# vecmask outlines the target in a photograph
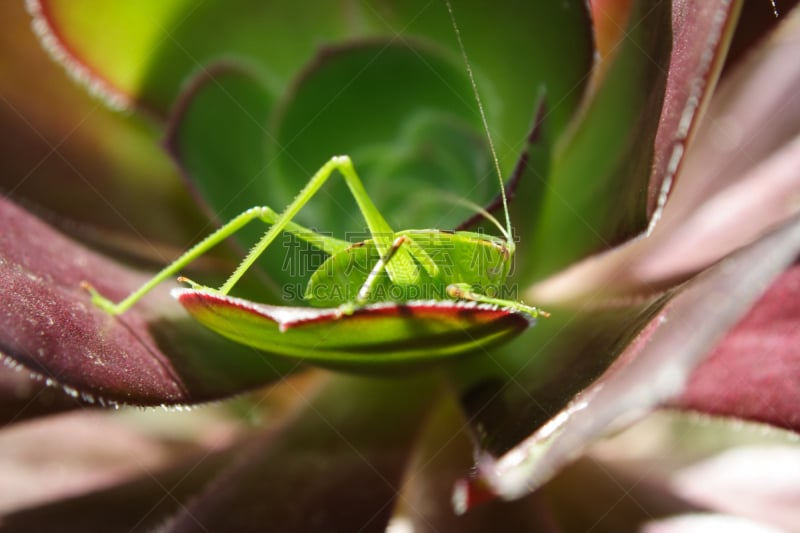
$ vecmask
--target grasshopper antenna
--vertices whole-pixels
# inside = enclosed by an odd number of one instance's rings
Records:
[[[460,29],[457,24],[450,0],[444,0],[457,40],[460,50],[471,84],[490,149],[500,187],[502,203],[505,217],[506,230],[504,233],[510,246],[513,246],[511,238],[512,233],[508,202],[499,162],[481,98],[480,97],[475,79],[461,35]]]
[[[484,218],[493,224],[505,238],[507,242],[511,240],[511,236],[497,219],[488,211],[484,208],[465,198],[460,197],[446,191],[442,191],[440,194],[445,198],[443,199],[471,210]]]

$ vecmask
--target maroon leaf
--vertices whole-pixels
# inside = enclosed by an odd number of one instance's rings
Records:
[[[707,116],[699,129],[681,170],[681,182],[650,241],[646,258],[650,263],[665,262],[675,270],[687,271],[700,268],[755,238],[767,228],[784,220],[798,209],[789,199],[800,185],[795,170],[800,159],[800,142],[797,137],[800,120],[800,99],[796,90],[800,77],[800,68],[795,60],[800,49],[799,9],[788,14],[771,37],[728,73],[712,99]],[[677,247],[682,241],[687,247],[702,239],[711,250],[689,254]],[[658,243],[663,251],[655,258],[652,251]],[[645,265],[638,270],[656,270],[653,266]],[[687,256],[683,261],[667,258]]]
[[[114,318],[91,304],[80,284],[85,279],[111,298],[120,298],[147,278],[99,256],[69,240],[3,198],[0,202],[0,225],[5,229],[0,236],[0,353],[87,401],[147,404],[171,404],[201,401],[237,393],[272,381],[293,368],[268,359],[260,352],[228,342],[192,321],[169,297],[165,288],[156,291],[136,309]]]
[[[685,392],[674,404],[678,407],[763,422],[800,432],[800,322],[800,264],[796,264],[778,278],[745,317],[731,330],[703,364],[694,371]]]
[[[673,46],[668,71],[665,97],[655,141],[654,165],[648,190],[648,215],[658,217],[677,177],[676,173],[686,148],[686,142],[696,123],[699,113],[713,92],[737,18],[737,10],[732,2],[725,0],[674,0],[673,5]]]
[[[485,452],[479,463],[480,478],[497,494],[509,499],[521,496],[541,485],[597,438],[636,419],[683,392],[691,372],[761,295],[765,287],[793,262],[800,251],[800,222],[797,219],[699,275],[680,290],[619,357],[611,368],[529,437],[498,459]]]

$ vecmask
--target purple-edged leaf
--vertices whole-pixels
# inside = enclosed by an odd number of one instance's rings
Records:
[[[503,498],[516,498],[540,486],[599,437],[642,416],[647,412],[681,394],[693,370],[761,295],[767,285],[791,264],[800,251],[800,222],[795,220],[704,272],[681,288],[646,326],[631,328],[640,333],[633,343],[617,345],[618,357],[614,365],[563,408],[542,422],[531,435],[498,458],[485,452],[479,462],[480,480]],[[523,401],[510,405],[505,425],[527,425],[519,416],[528,404],[545,411],[548,405],[522,380],[528,394]],[[585,359],[595,359],[604,353],[589,349],[583,353]],[[512,375],[515,389],[521,377]],[[488,405],[472,407],[473,412]],[[502,403],[495,400],[487,406]]]
[[[178,300],[198,321],[227,338],[274,354],[342,369],[361,370],[413,369],[440,361],[445,358],[481,351],[519,334],[531,325],[529,318],[511,310],[463,301],[412,301],[402,304],[386,303],[367,305],[345,315],[339,308],[325,308],[273,306],[199,290],[183,289],[172,292]]]
[[[671,12],[669,3],[636,2],[629,16],[626,36],[610,59],[611,63],[592,94],[566,145],[555,153],[548,189],[536,229],[536,239],[526,245],[535,247],[541,258],[535,270],[535,277],[543,277],[582,257],[608,248],[642,232],[647,228],[651,216],[665,200],[696,112],[711,85],[735,18],[732,4],[728,2],[677,3]]]
[[[252,349],[230,343],[194,322],[159,288],[148,300],[121,316],[110,316],[90,303],[87,293],[79,287],[84,279],[112,298],[120,298],[147,279],[140,274],[135,274],[69,240],[5,199],[0,199],[0,225],[5,229],[0,235],[0,354],[87,400],[148,404],[182,404],[226,396],[274,381],[291,368]]]
[[[800,432],[800,334],[800,265],[796,264],[776,280],[750,311],[747,316],[732,329],[714,350],[705,362],[694,371],[685,391],[673,405],[687,409],[762,422]]]
[[[398,496],[400,482],[414,438],[437,389],[431,380],[381,380],[335,376],[317,397],[304,399],[305,409],[279,433],[268,432],[244,445],[238,462],[223,473],[161,530],[165,532],[201,531],[262,531],[274,524],[280,531],[311,531],[335,528],[341,531],[384,531]]]
[[[739,192],[739,196],[747,195],[750,204],[762,206],[759,211],[727,208],[736,212],[741,221],[732,218],[723,222],[733,235],[753,226],[760,230],[783,219],[791,212],[797,210],[786,197],[798,188],[798,178],[786,169],[796,167],[799,148],[798,131],[800,127],[800,97],[796,91],[800,78],[800,68],[796,60],[800,47],[800,10],[796,9],[785,16],[773,34],[726,76],[712,99],[707,116],[699,129],[681,170],[681,186],[677,188],[663,219],[657,228],[662,234],[658,237],[671,236],[677,231],[699,233],[700,213],[708,218],[720,213],[705,211],[709,202],[723,191],[731,197],[746,187],[748,192]],[[752,238],[752,230],[746,236]]]

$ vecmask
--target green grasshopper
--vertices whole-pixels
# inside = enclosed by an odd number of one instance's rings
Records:
[[[503,287],[510,272],[515,250],[512,234],[507,197],[497,157],[473,74],[450,3],[446,3],[478,106],[499,181],[505,227],[483,209],[472,206],[497,226],[503,237],[464,231],[446,231],[430,229],[394,231],[371,200],[347,155],[334,156],[318,170],[283,212],[278,213],[267,207],[254,207],[242,213],[197,244],[124,299],[116,303],[104,297],[87,283],[82,284],[90,293],[93,303],[111,315],[123,313],[159,284],[177,274],[187,265],[256,219],[271,226],[219,289],[207,288],[181,276],[180,281],[188,283],[195,292],[207,296],[226,297],[245,273],[282,232],[287,232],[323,251],[328,257],[311,276],[306,288],[305,298],[312,306],[336,310],[333,316],[338,320],[362,312],[371,305],[404,305],[422,301],[462,301],[523,315],[531,321],[540,315],[549,316],[544,311],[517,301],[495,297],[493,293],[497,287]],[[370,239],[355,243],[326,236],[294,223],[293,219],[327,181],[334,174],[342,175],[370,232]],[[354,265],[367,265],[367,268],[353,268]]]

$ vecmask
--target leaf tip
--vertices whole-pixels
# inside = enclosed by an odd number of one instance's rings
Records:
[[[451,499],[452,506],[455,513],[460,516],[466,514],[467,511],[481,504],[496,499],[496,494],[478,477],[471,476],[459,479],[454,484]]]
[[[25,0],[25,7],[32,18],[31,27],[46,53],[57,63],[63,67],[70,78],[80,85],[86,88],[91,95],[101,101],[111,109],[115,111],[127,111],[133,106],[129,96],[113,86],[109,81],[101,77],[83,62],[76,55],[63,40],[47,11],[42,0]]]

